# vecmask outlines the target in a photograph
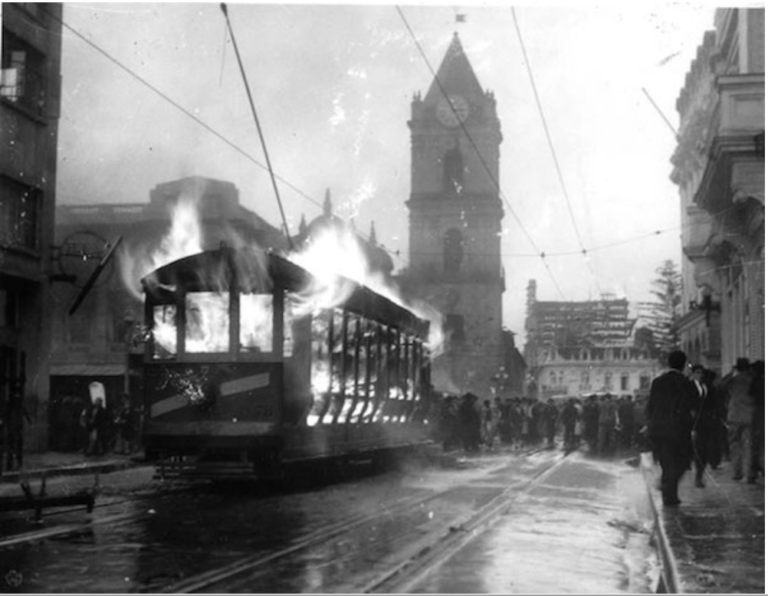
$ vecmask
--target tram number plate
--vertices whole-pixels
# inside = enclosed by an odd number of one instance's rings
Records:
[[[269,420],[274,419],[276,413],[275,408],[273,404],[255,404],[253,411],[253,415],[255,419],[260,420]]]

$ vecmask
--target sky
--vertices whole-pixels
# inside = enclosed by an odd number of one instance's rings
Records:
[[[506,280],[503,308],[504,326],[523,336],[527,281],[536,279],[538,300],[587,300],[608,293],[636,302],[650,300],[651,283],[664,260],[680,261],[680,206],[677,188],[670,180],[678,116],[674,105],[705,31],[713,28],[715,7],[712,3],[568,3],[517,6],[412,4],[396,5],[229,3],[230,22],[240,51],[273,168],[290,229],[294,233],[303,214],[308,221],[320,214],[326,188],[330,189],[335,211],[366,235],[375,221],[377,240],[391,252],[397,271],[407,266],[410,177],[410,104],[415,93],[425,94],[456,31],[482,87],[495,93],[503,137],[499,181],[504,208],[502,251]],[[241,204],[280,227],[279,210],[225,20],[218,3],[99,3],[65,3],[57,187],[57,201],[62,204],[146,202],[155,185],[189,175],[232,181],[239,189]],[[535,80],[541,112],[530,80]]]

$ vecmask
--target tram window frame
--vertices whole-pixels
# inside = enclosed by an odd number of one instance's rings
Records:
[[[231,331],[238,334],[236,344],[239,357],[245,356],[247,358],[253,357],[257,359],[260,356],[271,356],[275,354],[275,346],[277,334],[276,324],[281,324],[277,321],[278,315],[278,301],[274,292],[245,292],[241,291],[237,292],[238,302],[237,314],[236,317],[238,322],[237,329]],[[243,318],[244,309],[242,300],[246,297],[261,297],[270,303],[266,307],[270,314],[267,319],[260,322],[262,327],[268,329],[268,334],[262,344],[255,346],[244,346],[243,335],[245,325]]]
[[[360,402],[360,355],[361,333],[363,318],[359,315],[355,313],[347,311],[346,337],[347,335],[346,346],[347,356],[349,363],[346,370],[346,384],[349,391],[345,396],[345,407],[343,414],[343,421],[346,425],[352,423],[356,417],[356,411]],[[346,404],[349,400],[349,405]]]
[[[364,317],[360,317],[361,332],[359,336],[360,343],[358,357],[359,357],[358,374],[358,384],[359,404],[356,412],[352,419],[353,424],[365,423],[367,420],[368,411],[371,404],[371,365],[373,357],[375,322]]]
[[[178,360],[180,351],[179,338],[179,312],[178,305],[174,302],[155,302],[148,305],[151,313],[150,330],[150,342],[148,342],[149,353],[151,361],[159,361]],[[156,315],[159,309],[172,312],[167,315],[163,311],[163,319],[170,319],[172,322],[171,327],[173,331],[173,350],[168,349],[158,342],[155,330],[157,323]],[[157,350],[161,349],[162,353]]]
[[[185,356],[190,356],[194,359],[199,357],[230,355],[232,326],[231,321],[231,293],[207,290],[185,291],[183,298],[183,352]],[[223,341],[220,349],[190,349],[190,324],[193,301],[197,298],[212,297],[220,296],[224,302],[223,315],[221,315],[226,322],[226,330],[223,334]],[[206,325],[205,317],[213,315],[206,312],[204,308],[199,311],[205,314],[197,328],[200,329]],[[208,332],[218,325],[213,321],[208,321]]]

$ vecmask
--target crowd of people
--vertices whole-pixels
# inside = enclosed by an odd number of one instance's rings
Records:
[[[731,462],[734,480],[755,483],[759,475],[764,475],[764,362],[760,360],[751,363],[747,358],[738,358],[732,370],[719,380],[715,372],[698,365],[688,365],[685,353],[675,350],[668,357],[668,370],[653,380],[646,414],[648,418],[647,434],[654,458],[661,468],[661,488],[663,501],[666,506],[679,506],[678,486],[683,474],[694,465],[696,487],[705,488],[704,476],[707,468],[717,469],[725,459]]]
[[[759,475],[764,475],[764,362],[738,358],[733,370],[722,378],[700,365],[689,365],[685,353],[676,350],[669,355],[668,369],[652,381],[649,395],[633,395],[593,394],[588,396],[541,400],[525,397],[483,399],[470,392],[461,396],[445,395],[439,401],[437,436],[445,451],[461,449],[468,453],[477,453],[507,446],[513,450],[540,447],[555,448],[558,441],[567,452],[581,447],[598,456],[612,456],[625,453],[651,451],[662,470],[662,491],[665,504],[678,505],[677,486],[685,470],[694,468],[696,486],[704,488],[706,468],[717,469],[723,461],[731,461],[735,479],[754,483]]]
[[[111,404],[107,405],[105,397],[98,397],[68,395],[59,400],[58,412],[53,422],[56,432],[55,449],[66,452],[80,451],[87,456],[99,456],[111,452],[122,454],[131,454],[136,450],[138,435],[139,413],[127,394],[123,394]]]
[[[470,453],[494,449],[498,444],[516,449],[540,446],[555,448],[557,438],[562,437],[562,445],[567,450],[574,450],[584,442],[592,452],[602,455],[611,455],[619,450],[642,447],[643,439],[640,430],[644,424],[644,410],[645,400],[628,395],[620,396],[607,394],[561,400],[550,399],[543,401],[528,397],[481,399],[473,393],[467,393],[460,397],[449,395],[443,397],[440,403],[439,422],[439,438],[445,450],[460,448]]]

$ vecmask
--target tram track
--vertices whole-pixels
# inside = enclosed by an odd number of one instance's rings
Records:
[[[262,553],[242,558],[233,563],[195,575],[157,589],[161,593],[230,592],[248,591],[248,579],[304,551],[317,550],[366,525],[405,517],[418,511],[430,502],[444,500],[461,491],[464,486],[454,486],[424,495],[418,495],[380,506],[374,513],[363,513],[323,526],[289,547],[267,554]],[[419,571],[437,564],[459,549],[508,508],[517,497],[533,489],[558,467],[568,457],[566,452],[531,478],[510,485],[477,510],[469,514],[457,516],[449,523],[447,533],[440,535],[431,534],[412,541],[408,556],[368,579],[364,585],[346,586],[339,591],[351,593],[401,592],[398,586],[416,581],[422,576]],[[537,449],[519,455],[529,456],[545,450]]]
[[[365,585],[346,588],[344,592],[379,593],[407,593],[413,585],[417,583],[433,569],[443,563],[483,532],[491,523],[510,508],[516,499],[537,487],[562,465],[570,454],[569,451],[525,482],[511,485],[469,517],[460,527],[462,532],[450,531],[433,543],[420,549],[417,555],[406,560],[386,571]]]
[[[12,521],[26,525],[33,524],[36,529],[0,536],[0,549],[18,546],[26,543],[30,543],[53,538],[63,538],[88,532],[96,526],[103,526],[109,524],[110,529],[145,520],[152,515],[151,508],[143,513],[116,513],[112,515],[95,515],[114,509],[135,504],[138,500],[151,496],[150,492],[143,494],[133,494],[129,497],[110,500],[106,502],[96,502],[90,512],[85,512],[83,506],[62,508],[43,512],[39,521],[32,521],[28,518],[18,518]],[[64,522],[62,525],[42,528],[46,521],[57,520],[72,514],[82,514],[87,516],[87,520],[74,523]],[[180,487],[176,492],[189,490],[189,487]]]

